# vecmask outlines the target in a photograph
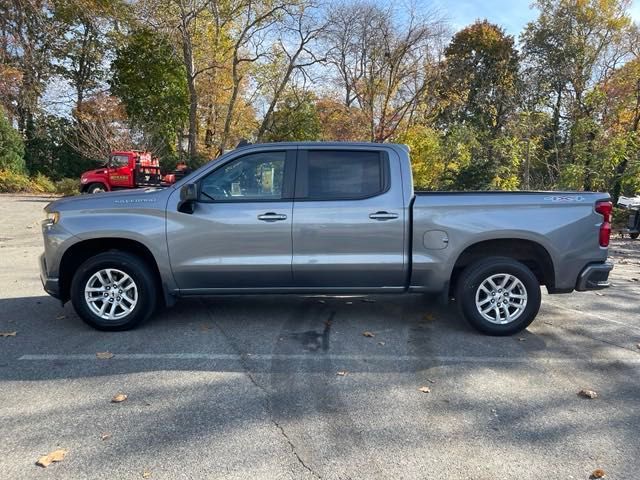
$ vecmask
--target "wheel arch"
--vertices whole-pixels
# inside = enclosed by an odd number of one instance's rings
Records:
[[[165,304],[171,304],[167,290],[163,285],[162,279],[157,261],[152,253],[145,245],[138,241],[126,238],[117,237],[107,238],[98,238],[83,240],[74,244],[67,249],[61,258],[59,270],[60,294],[63,301],[70,300],[70,295],[71,283],[74,275],[80,265],[89,258],[98,254],[111,251],[120,251],[130,253],[142,259],[151,271],[157,286],[165,295],[157,298],[163,298]]]
[[[461,272],[469,265],[479,260],[492,256],[508,257],[521,262],[530,268],[540,283],[553,291],[555,284],[555,271],[552,258],[547,249],[539,243],[531,240],[516,238],[502,238],[481,241],[467,246],[458,256],[450,275],[449,290],[450,296],[454,292]]]

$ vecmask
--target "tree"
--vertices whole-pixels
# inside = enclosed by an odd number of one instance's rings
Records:
[[[57,60],[53,70],[70,84],[75,93],[74,103],[76,110],[80,109],[85,98],[101,86],[106,74],[105,68],[107,63],[104,58],[111,49],[113,41],[110,35],[110,25],[119,18],[124,16],[128,8],[121,0],[58,0],[55,4],[54,16],[62,25],[66,33],[55,46],[54,54]]]
[[[120,98],[124,104],[128,116],[133,126],[137,126],[147,133],[147,142],[153,144],[166,154],[175,152],[178,141],[177,135],[187,119],[189,108],[189,98],[186,74],[183,64],[176,55],[165,35],[148,29],[140,29],[133,32],[124,46],[116,50],[116,57],[112,65],[113,76],[110,82],[112,93]]]
[[[367,117],[369,132],[368,136],[370,141],[383,142],[392,138],[400,126],[408,122],[428,91],[434,80],[430,66],[434,57],[438,55],[439,41],[443,34],[441,22],[433,13],[428,12],[421,16],[412,8],[401,17],[395,16],[390,8],[383,8],[372,2],[365,1],[340,4],[331,10],[324,40],[328,51],[327,57],[344,92],[344,101],[346,106],[358,105]]]
[[[540,12],[539,18],[527,25],[521,36],[526,67],[525,76],[537,79],[532,83],[540,91],[544,108],[552,110],[552,121],[547,143],[555,165],[555,172],[565,178],[573,178],[579,174],[582,188],[589,189],[593,187],[593,174],[597,171],[595,150],[598,133],[593,127],[597,124],[588,120],[594,113],[594,103],[588,92],[598,83],[604,81],[625,57],[631,47],[627,42],[630,20],[627,12],[629,5],[629,0],[538,0],[535,4]]]
[[[367,127],[367,117],[358,106],[347,106],[342,102],[329,96],[325,96],[317,100],[316,105],[321,127],[321,140],[342,141],[366,141],[369,136],[369,131]]]
[[[287,11],[292,4],[290,0],[235,0],[230,3],[230,7],[223,10],[215,8],[217,22],[233,22],[233,32],[230,37],[230,46],[227,50],[230,58],[231,84],[231,93],[227,105],[227,109],[218,149],[222,153],[229,142],[237,105],[250,67],[267,55],[264,45],[273,27]]]
[[[257,133],[258,140],[262,139],[268,127],[273,121],[272,117],[276,107],[295,73],[307,74],[304,70],[324,60],[317,57],[311,48],[316,40],[325,28],[324,24],[315,20],[313,16],[313,9],[304,4],[295,7],[292,12],[288,12],[281,36],[278,41],[274,54],[268,61],[270,65],[269,71],[273,74],[267,83],[270,100]]]
[[[469,148],[472,160],[460,169],[455,183],[460,189],[514,188],[513,169],[517,168],[514,152],[508,152],[508,147],[517,145],[503,138],[506,122],[517,109],[520,83],[518,57],[512,37],[505,34],[501,28],[484,20],[476,22],[457,33],[445,51],[445,65],[439,90],[442,104],[439,124],[448,131],[454,125],[464,126],[468,135],[464,136],[471,141]],[[499,180],[503,175],[511,180],[504,182]]]
[[[25,171],[24,150],[24,144],[20,135],[13,127],[8,120],[4,110],[0,107],[0,170],[13,170],[19,172]]]
[[[270,118],[269,125],[265,127],[264,140],[268,142],[283,141],[313,141],[319,139],[321,131],[321,126],[315,102],[315,95],[310,92],[304,92],[297,94],[294,90],[284,95],[278,102]]]
[[[509,115],[515,111],[518,105],[519,83],[519,63],[518,54],[515,49],[513,37],[506,35],[501,28],[484,20],[475,23],[458,32],[445,50],[446,66],[441,85],[441,91],[445,106],[442,119],[445,123],[468,123],[483,132],[488,132],[491,138],[496,138],[503,128]]]
[[[0,3],[0,38],[2,70],[10,74],[16,82],[15,96],[2,100],[11,117],[16,119],[18,129],[28,143],[34,134],[35,121],[41,107],[40,102],[44,89],[53,72],[52,55],[55,46],[62,34],[61,24],[54,17],[51,2],[44,0],[35,0],[27,2],[19,0],[7,0]]]
[[[69,132],[66,141],[73,149],[87,159],[104,162],[109,158],[111,152],[115,150],[130,150],[134,145],[124,106],[120,103],[118,99],[105,94],[98,94],[90,98],[86,99],[80,112],[76,112],[80,120],[73,131]]]

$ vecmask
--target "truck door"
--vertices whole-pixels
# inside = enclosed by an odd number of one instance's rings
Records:
[[[400,160],[393,150],[364,148],[343,149],[315,147],[299,150],[293,218],[293,269],[294,285],[301,287],[318,287],[334,291],[378,288],[401,289],[406,281],[405,248],[405,213],[400,166]]]
[[[113,154],[110,159],[108,169],[108,176],[111,189],[118,188],[133,188],[133,173],[131,164],[134,160],[128,155],[119,153],[121,154]]]
[[[296,148],[274,148],[238,156],[223,164],[198,180],[199,198],[192,213],[182,213],[178,211],[179,188],[172,195],[167,206],[167,236],[170,260],[175,279],[181,291],[206,292],[206,290],[278,288],[292,285],[292,202],[294,182]]]

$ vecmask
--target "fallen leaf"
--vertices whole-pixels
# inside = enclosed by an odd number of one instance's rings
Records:
[[[606,475],[605,471],[601,469],[597,469],[592,472],[591,477],[593,479],[597,479],[604,478]]]
[[[347,371],[339,371],[335,374],[338,376],[345,376],[347,375]]]
[[[111,434],[107,432],[105,432],[101,434],[101,440],[104,441],[110,438],[111,436]]]
[[[120,403],[126,400],[128,397],[127,395],[122,393],[119,393],[115,395],[111,400],[112,403]]]
[[[67,453],[67,449],[58,449],[44,456],[40,457],[36,463],[36,465],[40,466],[44,468],[48,467],[51,463],[58,462],[62,461]]]
[[[434,320],[434,318],[433,314],[429,313],[424,315],[423,320],[424,321],[430,322]]]
[[[151,472],[147,470],[144,470],[142,474],[142,478],[144,478],[146,479],[151,477]]]
[[[427,381],[433,384],[437,383],[436,382],[435,380],[431,379],[427,379]]]
[[[97,352],[96,354],[96,358],[101,359],[110,359],[114,357],[114,354],[108,351],[104,351],[106,352]]]
[[[423,393],[430,393],[431,391],[429,387],[427,386],[423,386],[419,388],[419,391]]]
[[[65,316],[67,315],[58,315],[57,317],[56,315],[56,320],[61,320],[67,317]]]
[[[200,327],[200,330],[203,331],[208,331],[210,328],[210,326],[206,324],[202,324]]]
[[[553,323],[549,321],[544,321],[542,322],[548,325],[553,325]]]
[[[595,292],[596,295],[600,296],[604,296],[604,294],[599,292]]]
[[[17,331],[12,331],[14,332],[0,332],[0,337],[15,337],[17,333]]]
[[[385,345],[385,342],[384,341],[380,341],[379,343],[378,341],[378,345],[383,346]]]
[[[597,392],[593,391],[594,390],[583,389],[578,392],[578,395],[582,397],[590,399],[594,399],[598,397]]]
[[[369,331],[366,331],[362,333],[363,336],[368,337],[370,338],[375,337],[375,334]]]

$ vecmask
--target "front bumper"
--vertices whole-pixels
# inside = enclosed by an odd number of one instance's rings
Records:
[[[609,287],[610,285],[608,278],[610,272],[613,268],[613,264],[608,262],[600,263],[587,265],[582,271],[578,277],[576,288],[577,291],[597,290]]]
[[[40,278],[44,289],[47,293],[55,298],[60,299],[59,278],[52,278],[48,276],[47,268],[46,263],[45,254],[41,254],[39,258],[40,272]]]

